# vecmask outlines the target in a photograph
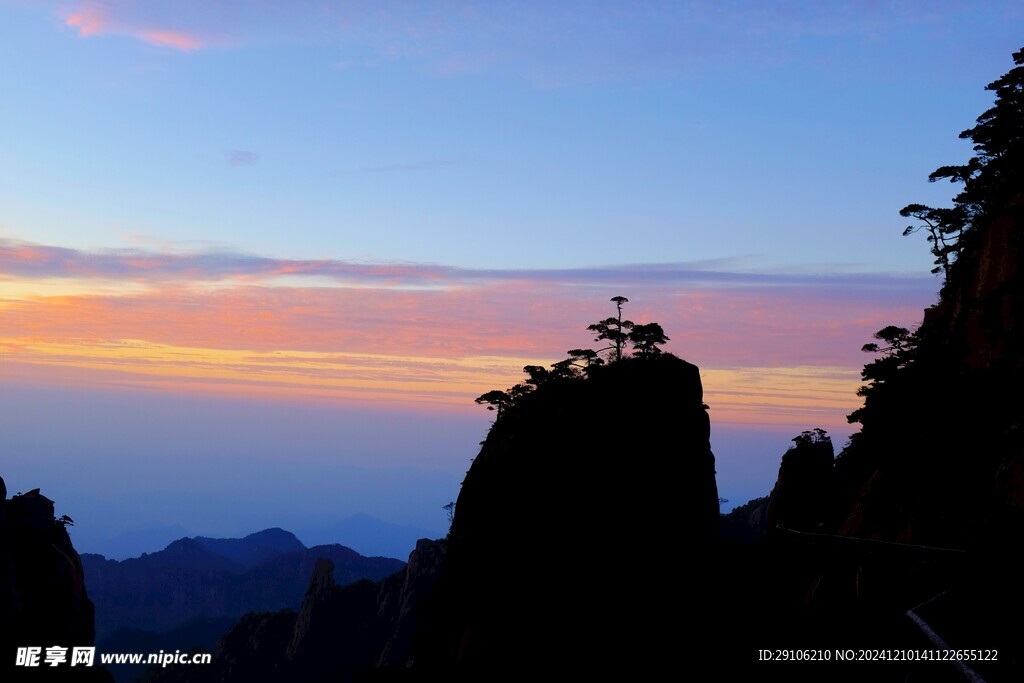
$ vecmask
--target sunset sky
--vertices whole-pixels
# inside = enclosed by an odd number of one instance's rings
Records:
[[[194,0],[0,1],[0,472],[12,492],[39,487],[78,522],[74,532],[85,543],[126,530],[181,523],[193,533],[236,534],[360,513],[444,532],[443,504],[451,500],[493,417],[471,399],[519,381],[523,364],[552,364],[570,348],[593,345],[585,326],[614,312],[610,296],[628,296],[626,315],[636,322],[660,321],[671,340],[665,348],[700,366],[711,414],[721,493],[735,504],[768,492],[788,440],[805,428],[825,427],[843,444],[870,334],[888,324],[914,325],[939,288],[923,236],[903,237],[899,208],[910,202],[946,204],[957,188],[925,182],[931,170],[972,154],[958,136],[992,101],[983,86],[1008,70],[1024,24],[1024,8],[1017,2],[387,2]]]

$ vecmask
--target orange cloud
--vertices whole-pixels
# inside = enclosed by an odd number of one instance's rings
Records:
[[[11,303],[0,309],[0,344],[6,362],[92,370],[107,381],[207,391],[213,386],[238,393],[261,393],[467,405],[481,392],[519,382],[523,365],[554,363],[572,346],[593,346],[584,325],[605,313],[597,302],[582,312],[575,293],[559,296],[522,286],[451,292],[330,289],[271,288],[247,286],[204,293],[172,288],[150,293],[39,297]],[[828,359],[830,343],[856,347],[867,335],[825,322],[794,329],[784,302],[774,301],[772,316],[756,316],[757,299],[744,306],[730,300],[732,293],[713,293],[711,306],[727,313],[727,318],[675,336],[673,350],[703,367],[708,398],[721,421],[834,425],[857,406],[859,357],[832,349],[831,357],[853,360],[843,367],[807,365],[818,357]],[[670,332],[697,322],[700,316],[677,317],[667,307],[660,319]]]
[[[860,404],[856,392],[861,383],[858,369],[846,367],[791,366],[787,367],[708,368],[701,371],[705,389],[705,401],[710,405],[715,424],[729,423],[765,426],[791,425],[802,429],[819,426],[835,432],[848,428],[845,416]]]
[[[74,377],[87,384],[108,383],[176,390],[326,399],[398,401],[429,405],[470,405],[476,395],[521,381],[523,365],[555,363],[570,348],[596,346],[585,326],[613,313],[608,297],[628,293],[627,316],[638,322],[658,320],[672,339],[665,348],[702,367],[707,397],[719,422],[839,426],[858,404],[859,369],[868,358],[858,349],[886,324],[912,325],[932,296],[898,278],[837,276],[804,279],[694,271],[683,266],[621,267],[567,271],[471,271],[413,264],[352,264],[330,261],[287,261],[233,254],[183,254],[136,251],[90,253],[0,240],[0,352],[6,377],[16,370],[18,380]]]

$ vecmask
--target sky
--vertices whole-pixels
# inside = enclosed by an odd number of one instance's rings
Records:
[[[179,523],[194,533],[229,535],[366,513],[391,522],[445,531],[444,513],[493,418],[472,398],[520,382],[522,366],[560,361],[567,349],[595,345],[585,326],[614,313],[611,296],[626,295],[629,319],[663,324],[671,351],[701,367],[721,494],[735,504],[769,492],[788,441],[805,428],[825,427],[840,447],[852,430],[844,416],[859,406],[861,346],[886,324],[914,327],[940,287],[923,237],[902,237],[904,204],[946,204],[957,188],[926,182],[932,169],[969,158],[971,147],[958,137],[993,100],[983,86],[1009,69],[1024,25],[1024,8],[1009,2],[373,2],[234,0],[0,0],[0,401],[0,471],[12,493],[38,487],[74,519],[78,546],[124,531]]]

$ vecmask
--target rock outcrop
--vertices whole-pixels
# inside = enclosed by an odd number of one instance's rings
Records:
[[[445,565],[417,649],[416,666],[480,677],[518,672],[579,674],[601,670],[654,668],[673,658],[683,637],[683,624],[695,629],[712,608],[708,583],[719,510],[708,417],[697,367],[670,355],[646,359],[628,359],[595,369],[587,379],[552,382],[521,398],[496,421],[465,479],[457,503]],[[672,544],[682,563],[658,557],[657,548]],[[673,590],[650,590],[667,576],[672,576]]]
[[[430,593],[444,556],[445,542],[422,539],[411,554],[405,569],[379,582],[360,581],[346,586],[338,586],[333,582],[331,562],[325,561],[318,563],[295,621],[295,626],[280,669],[286,673],[286,680],[298,682],[317,680],[348,681],[358,672],[378,668],[405,669],[411,662],[410,651],[417,628],[417,615],[421,600]]]
[[[446,553],[447,543],[443,540],[420,539],[410,556],[398,590],[391,589],[386,583],[382,588],[379,598],[378,620],[395,625],[377,663],[381,667],[408,667],[414,664],[412,653],[414,641],[420,627],[419,612],[423,603],[429,599],[441,570]]]
[[[81,561],[66,530],[67,518],[55,519],[54,503],[37,490],[0,500],[0,659],[0,672],[4,680],[19,680],[36,674],[35,670],[14,667],[17,647],[92,646],[94,642],[94,606],[87,594]],[[107,680],[106,671],[95,668],[85,672],[75,671],[80,680]],[[50,674],[69,675],[68,671],[61,669]]]
[[[834,515],[834,449],[831,441],[824,433],[806,432],[794,439],[795,445],[783,455],[776,484],[771,493],[766,511],[766,524],[768,529],[781,528],[798,531],[822,532],[831,530],[828,524]]]
[[[333,580],[334,563],[326,559],[319,559],[316,563],[309,586],[297,616],[293,635],[286,652],[287,659],[294,660],[309,654],[314,648],[312,641],[318,631],[327,630],[320,622],[328,618],[329,609],[328,605],[337,585]]]

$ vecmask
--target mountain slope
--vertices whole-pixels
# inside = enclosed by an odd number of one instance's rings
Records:
[[[82,558],[86,578],[96,606],[96,630],[101,637],[119,629],[129,628],[153,632],[165,631],[195,617],[238,617],[250,611],[276,610],[295,605],[301,599],[313,566],[318,558],[330,559],[336,565],[336,580],[342,585],[362,578],[376,580],[400,570],[404,563],[390,558],[366,558],[343,546],[320,546],[306,550],[291,533],[275,529],[251,535],[243,539],[179,539],[161,551],[120,562],[85,553]],[[298,545],[299,550],[283,551]],[[256,563],[261,556],[268,558]]]

